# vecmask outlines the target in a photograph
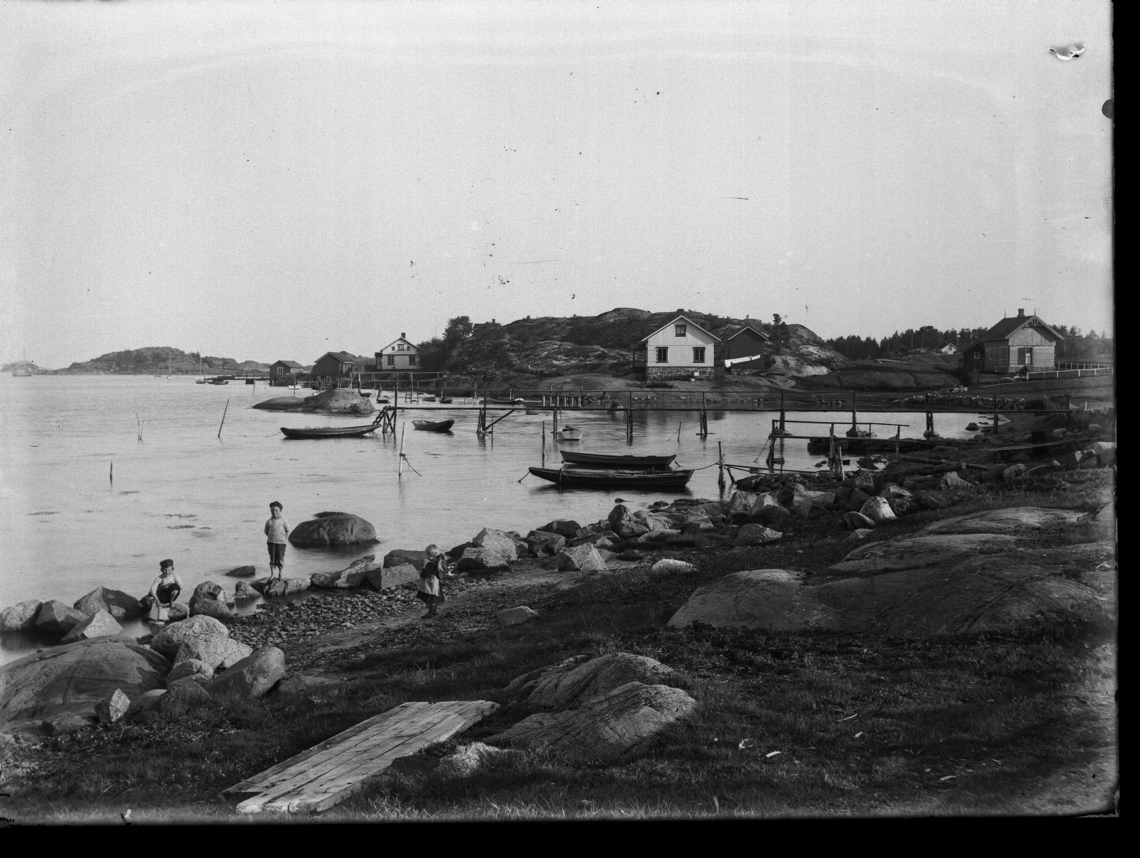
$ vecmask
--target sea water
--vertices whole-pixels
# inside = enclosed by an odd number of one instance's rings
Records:
[[[693,411],[635,412],[633,441],[626,443],[624,412],[562,411],[562,424],[584,429],[579,442],[554,442],[550,414],[516,411],[497,423],[491,436],[476,435],[477,412],[434,405],[431,411],[400,411],[396,432],[344,439],[287,440],[279,427],[360,425],[371,417],[288,413],[252,409],[252,404],[290,392],[263,384],[196,385],[191,377],[111,376],[36,376],[29,378],[0,377],[2,452],[0,471],[0,609],[27,599],[57,599],[70,605],[99,585],[145,595],[164,557],[174,559],[188,596],[199,582],[213,579],[231,591],[235,580],[224,573],[242,565],[256,565],[258,577],[268,574],[263,527],[271,500],[280,501],[291,527],[325,510],[357,514],[375,525],[379,543],[332,549],[287,547],[284,573],[291,578],[338,570],[366,554],[382,555],[393,548],[420,549],[433,542],[446,549],[473,538],[483,526],[526,533],[554,519],[571,518],[584,524],[604,519],[620,497],[635,509],[680,496],[718,498],[718,451],[733,465],[762,465],[774,412],[709,411],[707,438],[699,437],[699,414]],[[528,465],[560,465],[559,449],[632,454],[676,454],[678,467],[698,469],[686,489],[663,492],[566,490],[528,474]],[[823,459],[801,440],[786,443],[784,468],[812,469]],[[905,423],[901,437],[922,437],[922,413],[862,415],[883,423]],[[934,428],[945,437],[964,437],[970,414],[937,414]],[[787,419],[835,421],[838,435],[850,425],[849,412],[788,412]],[[450,435],[412,430],[411,419],[456,419]],[[827,435],[828,425],[794,427],[797,434]],[[11,660],[18,645],[0,641],[0,661]],[[401,437],[405,458],[400,468]]]

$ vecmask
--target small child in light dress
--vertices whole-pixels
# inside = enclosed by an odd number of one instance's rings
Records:
[[[445,600],[442,588],[442,579],[450,574],[446,558],[437,545],[431,544],[425,550],[427,559],[421,572],[417,588],[417,597],[426,603],[428,610],[421,618],[425,619],[437,617],[437,606]]]

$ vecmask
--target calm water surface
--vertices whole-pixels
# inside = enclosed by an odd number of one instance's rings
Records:
[[[540,464],[545,421],[547,464],[557,467],[559,446],[593,452],[676,453],[679,467],[700,468],[682,495],[716,498],[718,441],[729,463],[750,464],[762,453],[773,412],[709,412],[709,437],[699,438],[697,413],[664,411],[637,416],[633,444],[626,444],[623,414],[564,412],[564,421],[585,430],[583,440],[559,445],[550,440],[550,415],[512,414],[497,425],[493,439],[475,436],[476,411],[438,411],[457,420],[452,435],[412,431],[410,421],[424,412],[402,412],[397,426],[408,426],[403,445],[409,467],[398,477],[399,435],[313,441],[284,439],[279,426],[356,425],[369,418],[279,413],[251,409],[252,404],[288,392],[234,381],[225,386],[195,385],[191,377],[5,376],[0,378],[3,453],[0,469],[0,608],[28,599],[58,599],[69,604],[99,585],[144,595],[164,557],[171,557],[189,590],[207,578],[233,589],[224,572],[242,565],[257,565],[259,575],[268,574],[263,526],[271,499],[283,502],[285,519],[293,526],[325,509],[352,512],[375,524],[380,543],[344,550],[287,548],[286,574],[299,577],[342,568],[358,557],[435,542],[446,548],[469,539],[484,526],[526,532],[555,518],[572,518],[585,523],[605,518],[619,496],[638,508],[679,494],[629,491],[565,491],[528,474],[527,466]],[[819,460],[802,441],[787,444],[785,467],[811,469]],[[971,415],[936,414],[936,430],[948,437],[963,437]],[[907,423],[903,437],[921,437],[922,414],[868,414],[877,421]],[[850,413],[805,412],[788,419],[837,420],[837,431],[846,427]],[[1,644],[0,661],[12,657],[12,645]]]

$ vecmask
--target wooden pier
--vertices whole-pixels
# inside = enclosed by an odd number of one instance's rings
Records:
[[[447,739],[497,710],[498,703],[478,701],[408,702],[373,717],[259,774],[222,791],[223,797],[240,802],[236,809],[243,814],[270,811],[293,812],[319,812],[339,803],[362,789],[368,780],[381,772],[395,760]]]

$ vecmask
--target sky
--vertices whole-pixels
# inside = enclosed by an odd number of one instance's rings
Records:
[[[529,316],[595,315],[617,307],[695,311],[804,324],[821,336],[882,336],[911,327],[987,327],[1022,308],[1050,322],[1101,332],[1112,326],[1112,124],[1101,109],[1112,96],[1112,5],[1106,1],[899,0],[699,3],[359,2],[0,3],[0,359],[57,368],[119,350],[161,345],[241,360],[311,362],[330,349],[370,356],[404,333],[415,343],[440,334],[452,316],[504,322]],[[1079,43],[1085,52],[1066,62],[1049,51]]]

